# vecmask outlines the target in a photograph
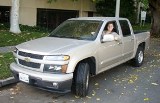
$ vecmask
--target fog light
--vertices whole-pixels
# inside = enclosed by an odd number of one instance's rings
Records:
[[[53,87],[56,89],[58,89],[58,83],[53,83]]]

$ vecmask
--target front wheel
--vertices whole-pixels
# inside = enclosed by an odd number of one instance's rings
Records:
[[[144,49],[142,47],[138,47],[137,52],[135,57],[132,61],[133,65],[137,67],[139,67],[143,64],[144,56]]]
[[[87,95],[89,86],[89,75],[90,73],[89,72],[90,68],[88,63],[79,63],[75,71],[74,78],[74,82],[72,86],[75,94],[78,96],[79,96],[83,97]]]

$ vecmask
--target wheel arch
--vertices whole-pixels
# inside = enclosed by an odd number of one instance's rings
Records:
[[[83,59],[78,62],[77,62],[74,72],[76,70],[79,63],[83,62],[84,63],[88,63],[90,67],[90,73],[91,75],[95,75],[96,73],[96,61],[95,57],[91,56],[93,57],[90,57]]]
[[[143,42],[139,44],[138,47],[142,47],[143,49],[144,50],[145,50],[145,46],[146,44],[147,43]],[[137,49],[138,49],[138,48],[137,47]]]

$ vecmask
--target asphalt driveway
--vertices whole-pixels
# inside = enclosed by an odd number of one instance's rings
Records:
[[[0,103],[160,103],[160,40],[156,39],[151,39],[151,44],[150,48],[145,54],[145,58],[143,66],[138,68],[133,67],[128,63],[123,64],[119,66],[91,78],[90,81],[90,87],[88,96],[81,98],[76,96],[71,93],[63,94],[53,93],[41,90],[38,89],[23,83],[19,83],[15,85],[7,86],[9,87],[0,88]]]

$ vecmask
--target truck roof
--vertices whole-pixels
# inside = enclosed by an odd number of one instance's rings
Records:
[[[72,18],[68,20],[96,20],[100,21],[111,20],[117,20],[122,19],[120,20],[125,19],[126,21],[126,18],[122,18],[114,17],[80,17],[76,18]]]

